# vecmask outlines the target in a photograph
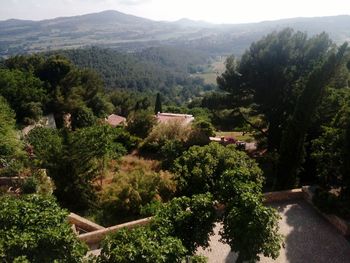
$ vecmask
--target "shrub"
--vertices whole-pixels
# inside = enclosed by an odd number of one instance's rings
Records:
[[[146,138],[148,134],[149,134],[153,127],[156,123],[156,120],[154,116],[149,113],[145,111],[138,111],[128,117],[127,122],[127,130],[132,134],[142,138]]]
[[[71,227],[67,222],[67,211],[61,209],[52,198],[48,198],[35,195],[28,195],[20,198],[10,197],[1,197],[0,202],[0,258],[2,262],[55,262],[81,262],[81,261],[87,250],[86,246],[81,243],[77,238]]]
[[[217,143],[212,143],[203,147],[193,146],[180,157],[175,162],[173,170],[178,186],[179,194],[190,195],[208,192],[216,193],[218,188],[218,183],[221,176],[226,170],[234,169],[248,169],[249,179],[255,182],[261,184],[263,180],[261,171],[255,161],[253,160],[245,153],[236,149],[234,145],[230,145],[225,147]]]
[[[201,246],[205,248],[209,246],[209,238],[213,233],[214,223],[216,220],[216,211],[214,207],[214,203],[213,196],[208,193],[206,194],[196,195],[191,198],[185,197],[175,198],[169,202],[160,207],[156,214],[152,223],[152,229],[163,229],[168,235],[179,238],[188,251],[190,255],[194,254],[197,248]]]
[[[213,200],[210,194],[200,195],[191,198],[183,197],[174,199],[167,204],[158,206],[156,214],[150,225],[129,230],[123,229],[107,237],[102,246],[100,262],[137,262],[141,263],[146,262],[164,262],[168,263],[189,261],[192,262],[207,262],[203,256],[193,256],[196,250],[200,246],[208,246],[209,237],[212,233],[216,214],[213,204]]]
[[[175,191],[176,187],[171,174],[164,172],[157,173],[153,172],[145,172],[142,170],[136,170],[127,174],[120,174],[116,176],[112,184],[104,189],[100,196],[100,204],[102,212],[99,220],[104,224],[110,225],[129,220],[134,219],[140,216],[141,207],[149,203],[154,200],[167,201],[172,197]]]
[[[103,243],[100,258],[100,263],[110,263],[108,262],[123,263],[135,262],[142,263],[152,263],[156,262],[160,263],[165,262],[163,263],[170,262],[168,263],[182,262],[187,252],[179,239],[170,236],[164,235],[160,232],[154,231],[147,227],[139,227],[131,230],[125,229],[121,230],[112,235],[107,237]]]

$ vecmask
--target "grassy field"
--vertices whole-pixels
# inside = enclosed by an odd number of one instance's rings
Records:
[[[250,142],[254,141],[254,137],[249,133],[245,133],[244,136],[242,132],[230,131],[226,131],[224,132],[217,132],[216,135],[218,137],[232,137],[236,139],[237,140],[248,142]]]
[[[194,77],[199,77],[203,79],[206,84],[211,84],[215,85],[217,84],[216,81],[217,76],[221,75],[225,70],[225,62],[226,58],[224,57],[220,57],[220,58],[212,63],[207,71],[201,73],[193,74]]]
[[[206,73],[201,73],[193,74],[194,77],[198,77],[203,79],[205,84],[211,84],[215,85],[217,84],[216,82],[217,74],[213,72],[208,72]]]

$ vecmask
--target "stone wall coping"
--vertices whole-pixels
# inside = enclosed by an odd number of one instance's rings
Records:
[[[68,216],[68,222],[73,225],[74,225],[79,228],[82,229],[87,232],[90,232],[98,230],[105,229],[105,227],[99,225],[89,220],[74,213],[70,213]]]
[[[303,186],[302,188],[304,195],[304,199],[310,204],[311,204],[316,211],[331,224],[344,236],[350,236],[350,223],[347,221],[333,214],[326,214],[321,211],[314,205],[312,201],[314,194],[311,190],[312,186]]]
[[[267,203],[275,202],[280,201],[286,201],[290,200],[303,199],[303,193],[302,188],[296,188],[298,189],[294,189],[282,191],[268,192],[264,193],[264,202]]]
[[[123,228],[126,228],[131,229],[140,226],[147,225],[152,219],[152,217],[147,217],[149,218],[145,218],[113,226],[87,233],[79,235],[79,239],[84,242],[88,244],[89,247],[94,247],[95,245],[100,243],[103,238],[107,235],[111,233],[113,233]]]
[[[308,202],[327,220],[335,227],[344,235],[350,235],[350,224],[344,220],[334,215],[326,215],[318,210],[312,203],[312,193],[309,186],[304,186],[301,188],[293,189],[284,191],[268,192],[264,193],[264,203],[268,203],[282,201],[295,200],[304,199]],[[91,248],[95,249],[99,247],[100,242],[104,239],[107,234],[113,233],[123,228],[131,229],[140,226],[146,225],[150,223],[153,217],[151,217],[141,219],[101,229],[79,235],[79,239],[87,244]],[[222,205],[217,208],[220,209],[225,209]]]

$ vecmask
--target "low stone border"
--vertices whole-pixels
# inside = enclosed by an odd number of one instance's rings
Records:
[[[68,216],[68,222],[73,225],[74,225],[77,230],[81,230],[79,232],[83,231],[84,232],[90,232],[98,230],[105,229],[104,227],[97,224],[85,218],[73,213],[70,213]]]
[[[274,192],[270,192],[264,193],[264,202],[267,203],[282,201],[296,200],[301,199],[305,199],[309,203],[325,218],[333,225],[345,236],[350,235],[350,225],[349,223],[334,215],[326,215],[320,212],[312,203],[312,193],[309,189],[309,187],[303,187],[301,188],[283,191]],[[106,228],[99,229],[91,232],[79,235],[79,239],[87,244],[91,249],[95,249],[99,248],[101,242],[108,234],[113,233],[123,228],[127,228],[129,229],[149,224],[152,218],[152,217],[146,218],[121,224]],[[219,210],[225,208],[222,206],[218,206]],[[95,224],[89,221],[90,223]],[[94,225],[98,226],[97,224]]]
[[[312,187],[308,186],[304,186],[303,185],[302,190],[304,194],[304,198],[308,203],[312,205],[315,210],[319,212],[322,216],[323,217],[337,229],[342,235],[346,236],[350,236],[350,222],[346,221],[343,219],[333,214],[326,214],[322,212],[316,207],[314,205],[312,201],[314,195],[310,188]]]
[[[296,189],[288,190],[284,191],[270,192],[264,193],[264,202],[267,203],[282,201],[294,200],[299,199],[303,199],[304,197],[304,195],[301,187]]]
[[[129,222],[122,224],[102,229],[87,233],[79,235],[79,239],[87,244],[91,249],[95,249],[99,247],[100,242],[104,239],[107,234],[113,233],[123,228],[126,228],[131,229],[140,226],[146,225],[150,222],[152,218],[148,217],[143,219],[138,220]]]

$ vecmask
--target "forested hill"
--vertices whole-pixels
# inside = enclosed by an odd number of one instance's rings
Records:
[[[47,53],[50,55],[55,54],[62,55],[70,59],[77,67],[94,69],[103,79],[107,88],[110,89],[118,88],[141,91],[152,91],[167,90],[176,85],[186,85],[194,80],[189,78],[189,73],[200,70],[201,66],[207,64],[209,58],[198,52],[192,51],[186,51],[167,47],[149,48],[136,53],[122,53],[115,50],[94,47],[90,48],[69,50],[61,50]]]
[[[338,43],[350,40],[350,16],[341,16],[310,18],[295,18],[257,23],[230,25],[217,25],[185,19],[173,22],[160,22],[125,14],[115,11],[105,11],[99,13],[70,17],[65,17],[41,21],[13,20],[0,21],[0,56],[7,56],[22,53],[38,52],[61,49],[68,49],[91,45],[114,48],[126,51],[133,51],[155,46],[168,45],[196,49],[213,55],[242,54],[252,42],[273,31],[288,27],[307,32],[310,36],[324,31],[330,34],[331,38]]]

